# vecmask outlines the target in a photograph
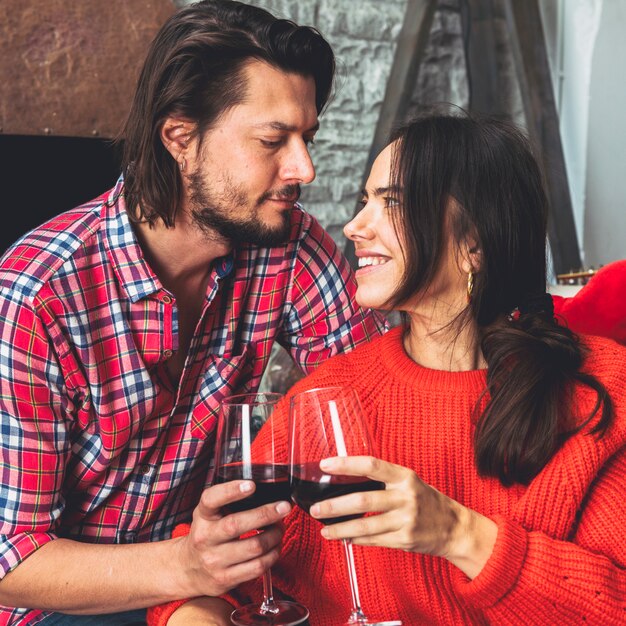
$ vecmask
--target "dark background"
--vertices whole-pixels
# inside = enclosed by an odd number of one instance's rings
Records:
[[[54,215],[73,208],[99,195],[114,185],[120,173],[119,148],[113,146],[110,140],[91,138],[0,135],[0,204],[2,211],[0,234],[0,255],[23,234],[41,224]]]

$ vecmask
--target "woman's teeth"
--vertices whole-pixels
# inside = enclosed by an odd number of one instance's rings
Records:
[[[360,268],[370,266],[374,266],[381,265],[387,262],[389,259],[384,257],[380,257],[376,256],[377,257],[359,257],[358,262],[358,267]]]

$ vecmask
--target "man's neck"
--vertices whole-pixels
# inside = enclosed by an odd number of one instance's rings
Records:
[[[161,221],[151,227],[146,223],[140,223],[134,226],[145,257],[164,287],[176,295],[182,289],[190,283],[195,284],[207,276],[214,260],[228,254],[232,248],[230,241],[202,230],[196,225],[177,216],[176,225],[168,229]]]

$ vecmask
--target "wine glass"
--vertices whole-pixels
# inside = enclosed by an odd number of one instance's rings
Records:
[[[270,417],[276,404],[283,396],[278,393],[252,393],[231,396],[221,403],[216,445],[214,483],[222,483],[239,479],[252,480],[257,487],[252,495],[223,507],[227,513],[234,513],[258,507],[268,503],[291,499],[286,449],[282,455],[275,449],[273,423]],[[308,618],[309,612],[305,607],[295,602],[273,599],[271,571],[267,570],[263,577],[263,603],[252,603],[235,610],[231,615],[231,622],[238,626],[294,626],[303,622]]]
[[[323,387],[295,394],[290,402],[290,421],[289,468],[293,500],[307,513],[312,505],[323,500],[351,493],[384,489],[384,483],[360,476],[332,475],[324,473],[319,466],[321,460],[328,457],[345,456],[376,455],[374,445],[365,420],[357,393],[354,389],[343,387]],[[345,625],[401,626],[402,621],[370,621],[361,607],[352,543],[346,539],[343,543],[347,562],[352,600],[352,609]],[[325,524],[337,523],[361,517],[356,514],[318,520]]]

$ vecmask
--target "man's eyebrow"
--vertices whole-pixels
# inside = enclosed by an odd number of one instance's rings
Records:
[[[266,122],[255,125],[254,128],[261,129],[268,129],[286,132],[294,132],[298,130],[297,126],[286,124],[282,122],[276,121],[272,121],[270,122]],[[320,125],[318,120],[315,125],[305,131],[306,132],[318,132]]]

